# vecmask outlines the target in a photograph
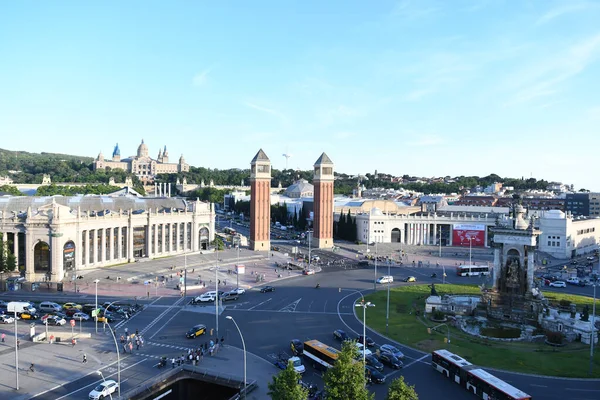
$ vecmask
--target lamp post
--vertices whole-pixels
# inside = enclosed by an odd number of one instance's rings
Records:
[[[442,255],[442,251],[441,242],[442,237],[441,228],[441,224],[439,227],[438,241],[439,247],[439,256],[441,259]]]
[[[377,246],[377,239],[375,242],[375,248],[376,254],[375,254],[374,273],[374,291],[378,290],[377,289],[376,285],[377,277],[377,264],[378,260],[377,253],[378,255]]]
[[[238,235],[237,248],[237,254],[236,273],[236,291],[239,290],[239,263],[240,245],[240,239]]]
[[[98,304],[98,287],[99,279],[97,279],[94,281],[95,285],[95,310],[96,316],[94,317],[95,319],[95,331],[97,334],[98,330],[97,316]]]
[[[118,392],[119,400],[121,397],[121,373],[120,356],[120,352],[114,331],[110,326],[106,317],[106,312],[105,315],[105,324],[109,326],[109,331],[110,331],[113,338],[117,355],[117,364],[118,372],[117,370],[118,380]],[[114,301],[108,305],[105,310],[108,311],[112,305],[119,301]]]
[[[246,348],[244,339],[240,329],[238,325],[232,316],[226,316],[226,319],[230,320],[233,322],[237,329],[241,339],[243,348],[243,362],[244,390],[244,394],[243,398],[246,399],[246,391],[247,387],[246,370],[247,365],[246,358]]]
[[[387,287],[387,293],[386,312],[386,334],[388,333],[389,321],[389,315],[390,295],[390,281],[388,278]],[[390,268],[390,264],[388,261],[388,276],[391,276]]]
[[[362,303],[357,303],[356,302],[355,307],[362,307],[363,309],[363,350],[362,348],[363,354],[363,371],[366,367],[366,315],[366,311],[367,307],[375,307],[375,305],[370,302],[364,302],[364,300],[360,302]],[[365,381],[365,386],[366,384],[366,379]]]
[[[598,278],[595,277],[593,287],[594,287],[593,292],[593,306],[591,323],[591,327],[590,350],[590,354],[589,373],[591,377],[593,371],[593,367],[594,345],[594,337],[595,323],[596,301],[596,287],[598,283]],[[600,264],[599,267],[600,270]]]
[[[104,377],[103,373],[99,370],[95,372],[97,372],[97,374],[99,374],[102,378],[103,382],[106,383],[105,377]],[[109,393],[110,398],[112,399],[112,393]]]
[[[218,340],[219,330],[219,297],[218,276],[218,271],[219,267],[218,262],[219,262],[218,255],[218,243],[216,240],[216,236],[215,239],[215,251],[216,255],[215,278],[215,308],[216,330],[216,336]]]
[[[14,309],[14,318],[15,340],[15,363],[16,381],[16,385],[15,389],[19,391],[19,384],[18,353],[19,348],[18,343],[17,321],[17,315],[16,306]]]
[[[310,271],[311,265],[311,245],[312,235],[313,231],[309,231],[311,230],[307,231],[308,236],[309,252],[308,268]]]
[[[472,262],[472,241],[473,237],[469,235],[468,237],[469,243],[469,269],[471,268]]]

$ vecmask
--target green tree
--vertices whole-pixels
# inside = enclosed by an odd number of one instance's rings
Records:
[[[360,400],[369,400],[374,398],[374,394],[369,393],[365,386],[366,380],[362,363],[354,361],[358,356],[358,350],[354,342],[344,342],[340,353],[337,360],[332,368],[327,371],[324,376],[325,389],[328,400],[345,400],[349,399]]]
[[[387,400],[418,400],[418,396],[414,389],[414,386],[411,386],[406,383],[402,375],[391,383],[388,389]]]
[[[267,385],[269,390],[268,395],[274,400],[306,400],[308,396],[308,390],[299,384],[301,377],[299,373],[295,371],[292,362],[289,362],[286,368],[273,377],[271,382]]]
[[[215,246],[219,251],[224,249],[224,245],[223,241],[220,236],[215,236],[215,240],[213,242],[213,246]]]

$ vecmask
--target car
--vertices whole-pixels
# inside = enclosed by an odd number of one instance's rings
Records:
[[[64,314],[70,317],[76,313],[81,311],[80,310],[76,308],[69,308],[64,310]]]
[[[7,324],[15,323],[13,322],[15,321],[14,317],[6,315],[0,315],[0,323]]]
[[[200,324],[193,326],[186,334],[186,338],[195,338],[202,335],[206,333],[206,326],[201,324]]]
[[[375,343],[370,337],[367,336],[364,341],[363,338],[363,336],[362,335],[358,336],[357,341],[359,343],[365,343],[367,347],[372,347],[376,344]]]
[[[39,318],[39,316],[37,314],[29,312],[23,312],[19,314],[20,319],[27,320],[34,320]]]
[[[550,282],[549,286],[551,287],[555,287],[564,288],[567,286],[565,282],[563,281],[553,281],[555,282]]]
[[[289,358],[288,363],[291,362],[295,371],[300,374],[304,374],[306,370],[304,364],[303,366],[302,361],[299,357],[296,356]]]
[[[365,375],[367,378],[369,382],[383,384],[385,381],[385,376],[380,372],[372,366],[366,365],[365,368]]]
[[[580,279],[575,277],[576,278],[571,278],[567,279],[566,283],[569,284],[580,286],[585,286],[585,282],[581,280]]]
[[[417,281],[416,277],[412,276],[410,276],[406,278],[405,277],[404,282],[415,282]]]
[[[316,262],[320,261],[320,257],[317,255],[313,255],[312,257],[312,261],[318,261]]]
[[[76,320],[77,321],[81,320],[82,321],[86,321],[90,320],[90,316],[88,314],[81,312],[75,312],[71,317],[71,318]]]
[[[238,300],[238,295],[234,293],[228,292],[229,293],[226,293],[221,297],[220,298],[223,302],[228,301]]]
[[[363,344],[361,343],[355,342],[355,344],[358,350],[358,352],[361,358],[363,356]],[[371,355],[372,353],[368,348],[366,349],[364,349],[364,352],[366,356]]]
[[[297,356],[303,354],[304,347],[303,342],[298,339],[292,339],[290,343],[290,347],[293,355]]]
[[[388,352],[380,352],[379,357],[379,361],[384,364],[394,369],[399,369],[403,367],[403,363],[397,357],[392,354]]]
[[[199,303],[214,302],[215,300],[215,295],[210,293],[205,293],[200,296],[197,296],[192,302]]]
[[[68,322],[63,318],[62,318],[54,316],[48,316],[50,317],[44,319],[43,322],[45,324],[49,325],[62,326],[66,324]]]
[[[313,269],[304,269],[302,273],[304,275],[314,275],[316,271]]]
[[[107,397],[111,397],[112,399],[112,395],[118,388],[118,383],[113,380],[105,380],[97,386],[90,392],[88,396],[90,400],[96,400],[103,399]]]
[[[238,287],[230,291],[230,293],[234,293],[238,295],[241,295],[246,293],[245,289],[243,288]]]
[[[404,355],[400,350],[393,346],[388,344],[383,344],[385,345],[380,346],[380,353],[386,352],[391,354],[398,358],[399,360],[404,359]]]
[[[63,309],[67,310],[75,308],[75,309],[80,310],[82,309],[82,306],[76,303],[70,302],[69,303],[65,303],[63,306]]]
[[[333,338],[341,341],[346,341],[350,340],[350,339],[346,332],[340,329],[336,329],[338,330],[333,331]]]
[[[366,365],[368,365],[372,367],[381,372],[384,370],[384,366],[375,356],[371,354],[372,355],[366,355],[365,358]]]
[[[110,322],[114,321],[114,317],[110,314],[106,312],[102,313],[100,313],[97,317],[97,321],[101,323],[110,323]]]
[[[260,293],[273,292],[275,291],[275,288],[272,286],[266,286],[260,289]]]
[[[394,280],[393,281],[393,276],[381,276],[383,277],[379,277],[376,282],[380,284],[388,283],[392,283]]]
[[[587,259],[585,260],[591,261],[595,260],[595,257],[591,256],[589,256],[585,258]]]

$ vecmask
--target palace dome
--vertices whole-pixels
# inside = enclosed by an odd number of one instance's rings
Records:
[[[142,141],[138,148],[137,152],[137,156],[140,157],[148,157],[149,152],[148,147],[144,142],[143,138]]]

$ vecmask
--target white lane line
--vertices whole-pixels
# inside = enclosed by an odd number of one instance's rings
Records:
[[[405,368],[409,367],[414,364],[422,361],[430,356],[431,355],[427,354],[418,359],[413,360],[413,361],[403,367]]]
[[[178,310],[178,311],[174,313],[174,315],[165,322],[162,327],[156,330],[149,339],[153,339],[156,334],[160,332],[163,327],[168,325],[170,321],[178,315],[181,311],[181,309]]]
[[[260,303],[254,306],[247,310],[250,311],[256,308],[257,307],[262,305],[272,300],[272,298],[271,298],[267,299],[267,300]]]
[[[294,312],[296,309],[298,304],[301,300],[301,298],[297,300],[280,309],[279,311],[284,312],[282,311],[289,312]],[[310,307],[309,308],[310,310]]]
[[[324,309],[323,312],[326,312],[327,300],[326,300],[324,305]]]
[[[547,385],[531,384],[530,385],[530,386],[543,388],[547,388],[548,387]]]

